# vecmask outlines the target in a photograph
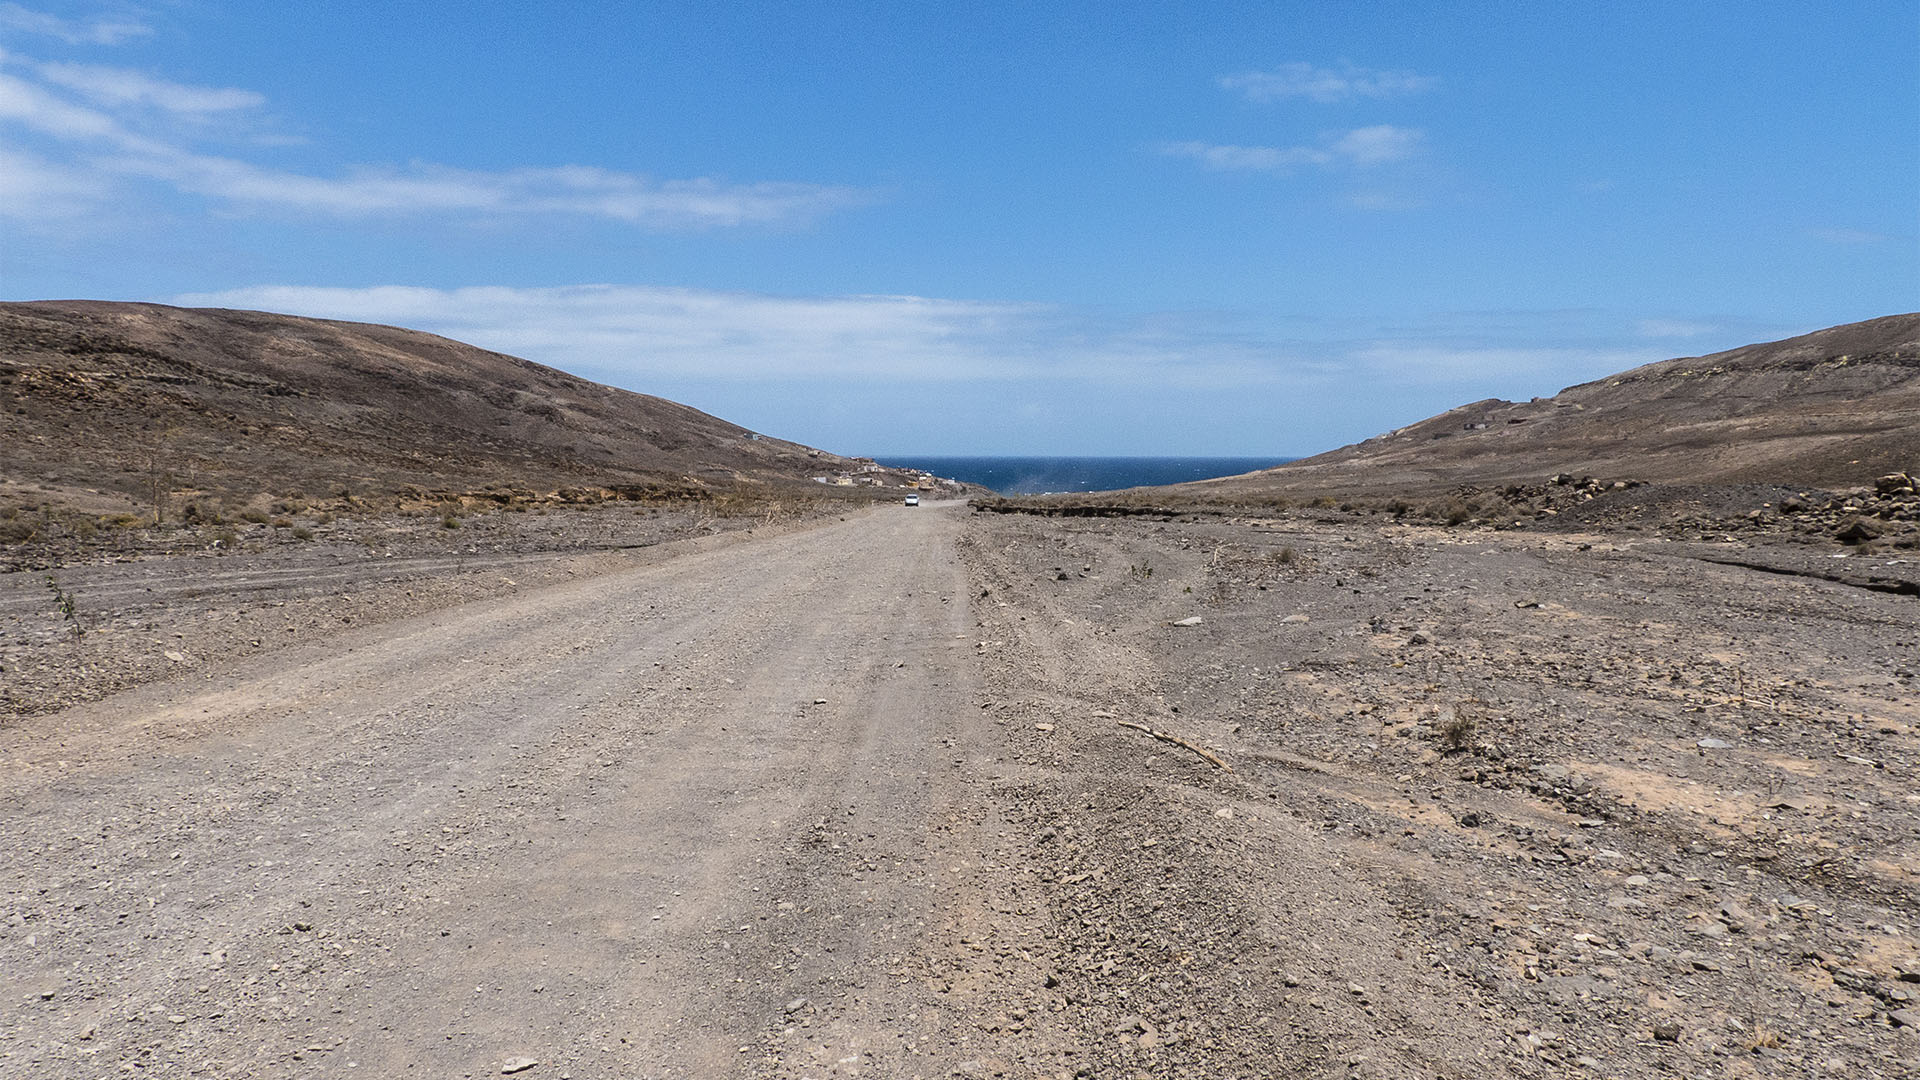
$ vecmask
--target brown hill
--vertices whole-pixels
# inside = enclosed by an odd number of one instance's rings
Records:
[[[539,364],[409,329],[262,313],[111,302],[0,303],[0,495],[102,510],[200,495],[383,493],[407,490],[476,491],[491,487],[548,490],[571,486],[676,490],[805,482],[809,475],[846,470],[846,458],[753,432],[668,400],[597,384]]]
[[[1183,485],[1189,491],[1233,496],[1283,492],[1353,494],[1414,493],[1539,481],[1556,472],[1688,484],[1759,484],[1835,488],[1871,484],[1877,475],[1920,467],[1920,314],[1902,314],[1832,328],[1785,340],[1646,365],[1526,402],[1488,400],[1462,406],[1410,426],[1333,451],[1247,476]]]

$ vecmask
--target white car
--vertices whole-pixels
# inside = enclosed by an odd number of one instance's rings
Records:
[[[920,501],[918,493],[905,495],[904,505],[911,507],[918,506]]]

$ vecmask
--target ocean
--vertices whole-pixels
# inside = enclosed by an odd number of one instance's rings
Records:
[[[978,484],[1005,495],[1117,490],[1132,487],[1170,484],[1231,475],[1272,467],[1295,459],[1279,457],[1003,457],[905,456],[877,458],[884,465],[921,469],[940,477]]]

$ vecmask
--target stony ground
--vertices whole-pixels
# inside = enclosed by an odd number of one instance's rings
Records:
[[[188,676],[210,661],[270,652],[332,633],[632,565],[637,553],[679,540],[783,529],[796,521],[836,517],[820,508],[723,515],[678,503],[655,505],[609,502],[541,507],[534,511],[299,516],[275,525],[267,521],[125,529],[46,544],[18,544],[0,551],[0,718],[45,713],[147,682]],[[62,611],[62,596],[72,598],[72,618]]]
[[[228,1075],[236,1068],[485,1075],[534,1059],[525,1075],[1416,1077],[1912,1076],[1920,1051],[1919,599],[1864,583],[1920,579],[1912,550],[1734,527],[1669,537],[1578,521],[1548,532],[1418,524],[1334,509],[1101,520],[977,514],[952,504],[786,523],[675,520],[614,508],[401,528],[385,548],[353,538],[27,569],[1,577],[9,859],[0,914],[0,1073]],[[88,622],[76,642],[43,580],[50,569]]]
[[[1621,534],[1538,534],[1394,525],[1324,511],[1264,519],[1102,520],[995,517],[968,532],[994,709],[1037,779],[1009,796],[1034,834],[1035,875],[1052,886],[1061,997],[1102,1076],[1914,1076],[1920,1029],[1920,737],[1920,610],[1912,597],[1726,563],[1798,565],[1844,557],[1911,581],[1919,561],[1909,552],[1675,544]],[[1220,757],[1230,772],[1189,749],[1120,725],[1133,720]]]

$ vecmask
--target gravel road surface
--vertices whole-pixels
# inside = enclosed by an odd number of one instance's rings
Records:
[[[1812,536],[1664,542],[1643,532],[1447,528],[1330,509],[1097,519],[988,514],[949,504],[718,526],[616,506],[562,515],[497,514],[387,542],[405,522],[336,523],[363,532],[222,555],[159,552],[57,568],[89,622],[74,638],[38,573],[1,583],[0,741],[0,1076],[601,1077],[1430,1080],[1434,1078],[1913,1077],[1920,1050],[1919,606],[1873,580],[1912,580],[1912,555]]]
[[[943,1075],[967,1061],[961,1022],[994,987],[958,980],[943,951],[964,952],[1001,836],[974,789],[993,778],[951,511],[891,507],[823,527],[715,549],[340,634],[0,731],[5,936],[0,938],[0,1073],[12,1076],[420,1075],[685,1076],[844,1074]]]

